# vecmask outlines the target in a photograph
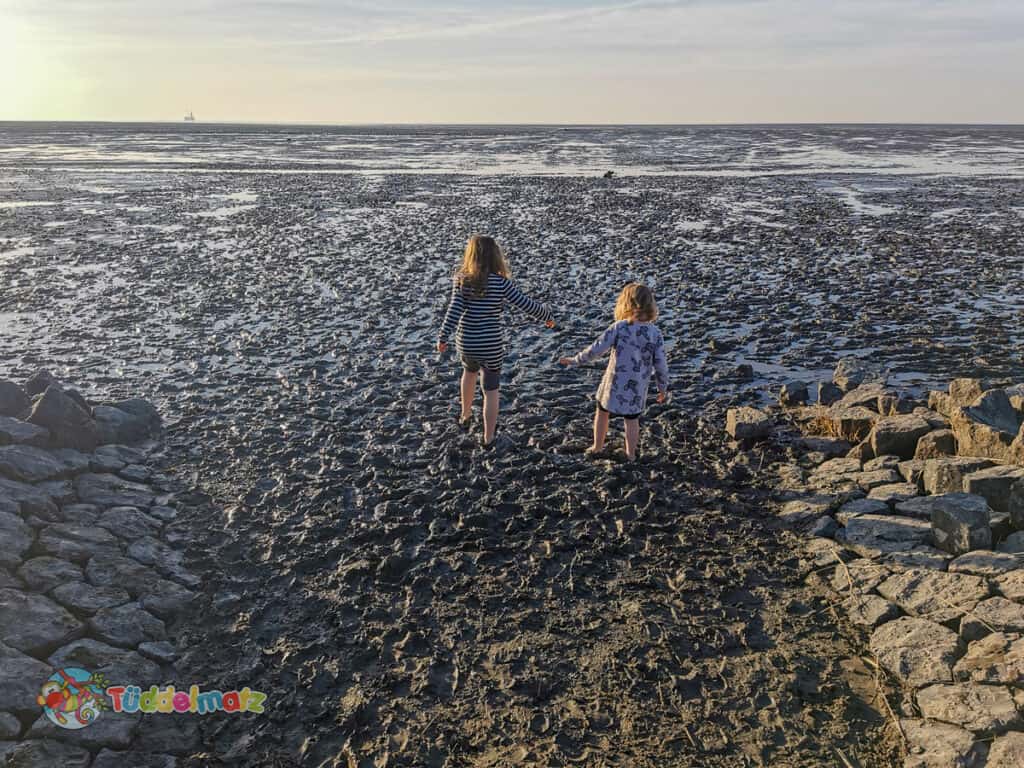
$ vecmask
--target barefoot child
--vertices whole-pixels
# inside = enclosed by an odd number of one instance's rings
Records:
[[[444,353],[448,340],[455,333],[456,349],[462,361],[460,426],[469,425],[477,376],[481,370],[484,405],[484,427],[483,446],[489,446],[494,438],[499,405],[499,381],[506,345],[502,316],[506,304],[511,304],[539,320],[544,320],[549,328],[554,326],[550,310],[522,293],[511,280],[511,272],[499,246],[490,236],[472,235],[467,244],[461,266],[454,278],[451,298],[438,339],[438,351]]]
[[[571,358],[561,358],[559,362],[564,366],[585,364],[611,350],[609,364],[596,394],[597,408],[595,415],[593,444],[586,453],[593,454],[603,452],[610,416],[622,417],[624,421],[626,458],[631,461],[635,459],[639,436],[639,417],[644,409],[648,388],[652,373],[656,376],[659,392],[657,402],[665,402],[668,386],[668,373],[662,334],[653,323],[657,318],[658,312],[653,293],[646,285],[630,282],[622,291],[615,305],[615,321],[590,347]]]

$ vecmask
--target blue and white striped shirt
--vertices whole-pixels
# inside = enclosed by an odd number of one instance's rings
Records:
[[[481,296],[475,295],[469,286],[464,287],[458,275],[454,278],[451,299],[440,332],[439,341],[445,344],[454,332],[457,352],[472,357],[487,368],[496,369],[501,367],[506,351],[506,340],[502,318],[505,305],[510,303],[540,321],[548,321],[552,319],[551,313],[546,307],[522,293],[511,280],[492,272],[488,277],[485,293]]]

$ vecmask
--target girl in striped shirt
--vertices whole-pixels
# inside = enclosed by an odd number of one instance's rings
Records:
[[[506,348],[506,341],[502,318],[506,304],[511,304],[553,329],[554,323],[551,313],[546,307],[523,294],[511,280],[511,272],[500,248],[493,238],[474,234],[467,243],[461,266],[454,277],[451,298],[440,332],[437,346],[440,353],[445,352],[450,337],[455,334],[456,349],[462,361],[460,426],[466,427],[469,423],[478,373],[482,371],[484,429],[483,446],[493,443],[499,406],[499,379]]]

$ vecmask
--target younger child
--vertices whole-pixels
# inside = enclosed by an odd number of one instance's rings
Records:
[[[449,338],[454,334],[456,345],[462,364],[460,425],[465,427],[469,424],[478,373],[482,372],[484,430],[483,445],[488,448],[494,440],[499,404],[499,380],[506,349],[506,340],[502,319],[506,305],[511,304],[552,328],[554,324],[551,313],[547,308],[522,293],[511,280],[511,272],[502,251],[493,238],[474,234],[467,243],[461,265],[454,277],[450,302],[439,334],[437,346],[440,353],[445,352]]]
[[[614,313],[615,321],[591,346],[571,358],[561,358],[559,362],[564,366],[585,364],[611,350],[609,363],[596,394],[597,408],[595,415],[593,444],[586,454],[598,454],[603,452],[610,416],[624,418],[626,458],[630,461],[635,460],[639,437],[639,418],[644,409],[652,372],[656,376],[659,392],[657,402],[665,402],[668,389],[668,371],[662,334],[653,323],[657,318],[658,310],[652,290],[641,283],[630,283],[625,286],[617,300]]]

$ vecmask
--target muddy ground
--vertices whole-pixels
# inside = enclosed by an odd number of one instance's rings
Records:
[[[867,767],[897,764],[898,747],[877,704],[874,676],[858,662],[864,640],[801,583],[807,569],[795,539],[776,525],[756,454],[736,457],[722,439],[723,408],[786,378],[824,376],[841,354],[867,355],[893,366],[897,382],[924,385],[959,373],[1020,377],[1022,190],[1017,180],[793,176],[748,179],[655,177],[621,179],[69,172],[9,167],[1,172],[0,201],[49,203],[0,207],[0,374],[20,378],[40,365],[96,390],[150,395],[165,411],[174,470],[212,498],[208,513],[197,518],[191,556],[206,585],[188,634],[192,650],[179,665],[206,687],[248,685],[269,693],[266,716],[203,722],[210,764],[384,766],[588,765],[659,766],[832,766],[845,757]],[[472,231],[491,232],[507,246],[517,280],[556,311],[556,332],[517,320],[503,384],[502,448],[486,453],[454,425],[457,363],[433,352],[433,338],[460,245]],[[673,401],[649,408],[638,465],[584,460],[598,368],[562,371],[555,359],[584,345],[606,325],[620,284],[639,277],[655,283],[674,383]]]

